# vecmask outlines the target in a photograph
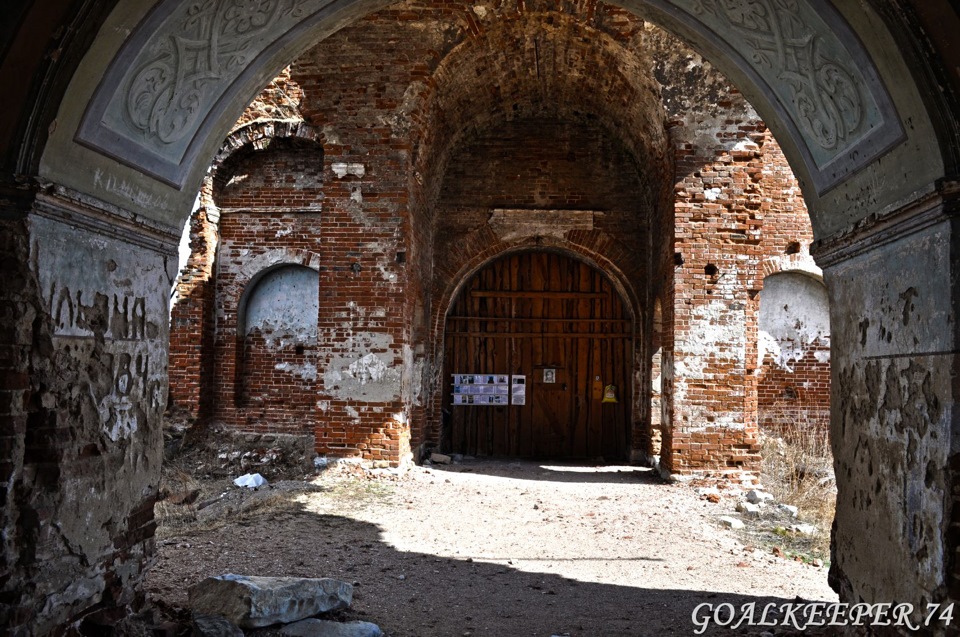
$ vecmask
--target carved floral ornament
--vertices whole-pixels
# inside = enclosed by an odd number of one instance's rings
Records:
[[[79,143],[181,189],[218,120],[233,116],[237,104],[250,97],[243,92],[263,70],[266,61],[331,16],[357,1],[350,0],[161,0],[134,30],[111,63],[86,112],[76,138]],[[889,95],[869,55],[829,0],[634,0],[652,5],[707,41],[724,58],[742,71],[755,90],[764,96],[795,142],[819,192],[826,191],[903,140],[903,130]]]
[[[699,15],[708,14],[727,23],[750,49],[750,60],[754,65],[767,69],[791,88],[792,105],[797,121],[812,140],[824,149],[833,150],[854,137],[864,121],[864,103],[862,83],[857,81],[847,66],[823,53],[823,39],[801,16],[797,0],[695,0],[692,10]]]
[[[216,96],[209,88],[219,83],[227,75],[235,75],[249,64],[259,49],[255,43],[282,17],[300,18],[304,15],[303,0],[202,0],[188,3],[184,17],[176,23],[177,28],[154,44],[148,60],[140,64],[128,83],[124,114],[129,125],[146,137],[151,137],[165,144],[177,141],[189,133],[197,119],[206,113]]]

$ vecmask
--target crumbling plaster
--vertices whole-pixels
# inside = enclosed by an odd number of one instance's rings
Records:
[[[955,465],[956,443],[950,399],[954,382],[950,366],[941,364],[954,348],[953,308],[944,290],[950,290],[950,224],[939,223],[861,255],[825,265],[824,276],[830,293],[831,339],[847,346],[833,349],[832,436],[838,490],[837,511],[832,552],[831,581],[845,599],[854,594],[867,601],[911,599],[932,601],[941,598],[949,573],[942,567],[950,562],[944,530],[949,518],[951,488],[949,468]],[[909,578],[903,574],[904,564],[911,564]]]

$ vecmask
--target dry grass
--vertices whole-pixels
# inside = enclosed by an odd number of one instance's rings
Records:
[[[762,435],[762,483],[780,502],[798,507],[800,521],[818,526],[818,533],[811,537],[810,552],[821,558],[829,557],[830,531],[835,513],[836,493],[832,454],[829,442],[829,416],[817,410],[788,409],[784,407],[776,410],[774,417],[766,421]]]

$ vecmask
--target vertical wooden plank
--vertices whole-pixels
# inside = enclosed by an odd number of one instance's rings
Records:
[[[573,403],[571,441],[571,456],[584,459],[587,455],[587,425],[589,418],[590,397],[589,390],[591,375],[588,355],[589,351],[589,341],[581,338],[573,338],[570,346],[574,351],[571,362],[572,368],[571,373],[575,381],[574,394],[572,398]],[[571,290],[579,292],[589,291],[588,267],[584,263],[571,259]],[[571,319],[589,319],[589,300],[581,299],[571,304]],[[572,322],[564,327],[572,334],[579,335],[590,330],[589,323]]]
[[[477,443],[477,420],[476,407],[465,407],[468,425],[466,432],[468,443],[468,455],[480,455],[480,450]],[[469,362],[465,367],[465,373],[476,373],[478,340],[467,336]],[[469,316],[473,317],[479,315],[480,305],[484,299],[473,297],[468,297],[467,301],[470,307]],[[482,289],[482,279],[469,286],[473,289]],[[469,321],[471,333],[475,327],[479,325],[479,321]]]
[[[512,398],[511,405],[507,410],[508,416],[508,454],[514,457],[520,454],[520,446],[519,435],[523,414],[524,406],[517,407],[512,405]],[[511,375],[511,381],[514,374],[523,374],[520,356],[517,351],[518,344],[517,339],[509,338],[508,367],[506,372]],[[517,291],[518,261],[512,260],[507,272],[506,285],[509,291]],[[516,300],[511,298],[507,306],[507,317],[511,319],[515,318],[516,310]],[[512,332],[516,331],[513,322],[507,324],[508,331]]]
[[[607,459],[612,459],[615,455],[615,435],[617,408],[617,404],[602,403],[603,423],[601,439],[602,443],[600,455]],[[601,342],[601,358],[604,362],[610,378],[609,383],[616,383],[616,377],[611,349],[612,339],[603,339]]]

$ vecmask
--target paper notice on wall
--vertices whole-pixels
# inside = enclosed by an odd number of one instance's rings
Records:
[[[526,377],[523,375],[513,375],[511,378],[511,404],[516,405],[525,405],[526,401]]]
[[[452,404],[457,406],[464,405],[488,406],[493,405],[510,405],[511,376],[503,374],[453,374],[453,399]]]

